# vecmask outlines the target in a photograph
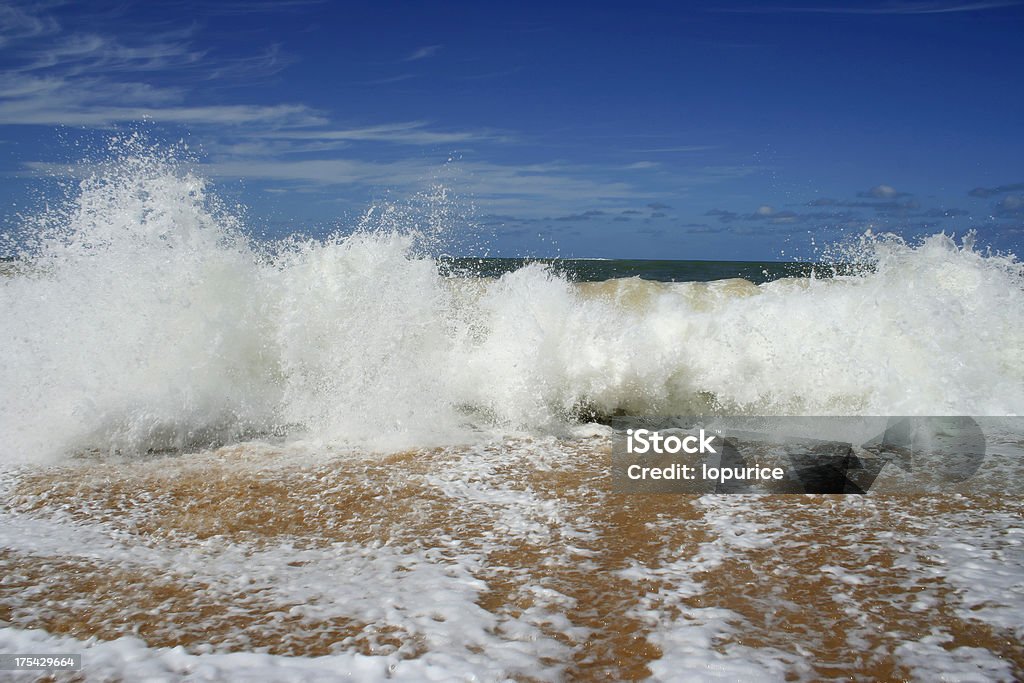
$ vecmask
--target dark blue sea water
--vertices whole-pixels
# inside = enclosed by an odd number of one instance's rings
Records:
[[[820,266],[807,262],[702,261],[698,260],[576,259],[542,259],[462,257],[443,259],[439,262],[443,273],[455,276],[497,277],[516,270],[531,262],[543,263],[573,281],[586,282],[601,281],[618,278],[639,277],[643,279],[664,282],[703,282],[735,278],[742,278],[758,284],[786,277],[807,277],[813,272],[818,276],[831,276],[835,270],[830,266]]]

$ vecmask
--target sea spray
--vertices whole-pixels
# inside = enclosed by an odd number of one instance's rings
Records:
[[[207,196],[205,181],[156,156],[129,157],[84,180],[71,208],[49,214],[27,256],[32,261],[23,274],[2,281],[2,384],[5,388],[0,430],[5,435],[4,456],[27,460],[81,448],[132,451],[173,448],[233,439],[273,421],[281,393],[274,379],[277,355],[266,343],[272,332],[262,311],[260,274],[252,251],[233,218]]]
[[[452,335],[458,332],[445,325],[452,307],[433,260],[411,255],[413,238],[392,232],[360,233],[344,238],[333,238],[323,243],[311,242],[283,256],[262,272],[264,297],[274,330],[270,340],[276,349],[282,398],[280,414],[287,423],[302,425],[310,435],[319,438],[409,444],[458,422],[451,404],[457,390],[451,385]]]
[[[0,460],[37,460],[92,449],[127,453],[192,449],[265,435],[388,448],[470,439],[479,434],[559,431],[571,420],[614,414],[722,412],[777,414],[1018,414],[1024,411],[1024,294],[1020,264],[1014,257],[981,253],[971,244],[937,234],[913,246],[892,238],[865,238],[855,274],[825,278],[790,278],[758,285],[740,279],[705,283],[658,283],[629,279],[577,285],[542,264],[531,264],[498,278],[443,277],[435,257],[444,236],[431,217],[448,215],[432,202],[425,214],[406,207],[373,207],[351,234],[261,246],[244,237],[239,219],[217,202],[206,182],[165,155],[142,153],[124,157],[84,180],[68,207],[24,224],[31,236],[16,273],[0,278],[0,435]]]

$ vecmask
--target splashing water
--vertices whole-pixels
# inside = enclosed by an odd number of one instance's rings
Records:
[[[352,235],[264,247],[244,237],[239,220],[219,204],[202,178],[181,169],[165,155],[142,154],[121,159],[83,182],[69,207],[24,224],[30,238],[15,273],[0,278],[0,434],[0,461],[45,459],[92,448],[130,453],[156,449],[185,450],[267,434],[386,447],[464,440],[481,431],[557,431],[579,414],[634,413],[755,412],[775,414],[1019,414],[1024,411],[1024,279],[1015,257],[980,253],[971,243],[936,234],[915,246],[890,238],[864,239],[857,256],[871,267],[831,279],[789,278],[757,286],[741,279],[704,283],[659,283],[627,279],[580,285],[534,263],[498,279],[442,277],[424,245],[443,239],[429,217],[418,223],[405,211],[374,209]]]

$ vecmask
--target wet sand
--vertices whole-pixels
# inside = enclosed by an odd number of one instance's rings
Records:
[[[308,453],[261,444],[239,445],[201,454],[126,460],[81,457],[64,466],[8,472],[1,505],[8,530],[0,547],[0,622],[7,627],[106,641],[133,635],[152,648],[181,646],[189,653],[248,651],[308,658],[351,651],[406,662],[440,650],[468,664],[510,644],[503,673],[514,680],[548,679],[595,680],[753,673],[732,664],[743,663],[777,679],[923,679],[952,665],[985,679],[1024,678],[1024,647],[1017,608],[1024,592],[1024,503],[1007,495],[878,496],[626,495],[611,493],[608,439],[508,441],[483,447],[419,450],[394,454]],[[404,574],[422,576],[428,567],[442,572],[423,589],[456,579],[470,592],[473,610],[439,601],[437,608],[403,603]],[[384,567],[379,560],[388,552],[398,559]]]

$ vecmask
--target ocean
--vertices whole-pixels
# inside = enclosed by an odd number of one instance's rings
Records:
[[[374,217],[330,238],[257,243],[201,177],[156,157],[123,159],[85,181],[65,205],[21,223],[16,260],[3,264],[0,297],[0,652],[82,654],[86,680],[552,680],[774,680],[899,679],[1018,680],[1024,677],[1024,506],[1021,501],[1024,395],[1024,270],[1018,259],[939,234],[912,244],[891,236],[865,235],[815,263],[459,258],[446,256],[444,231]],[[883,420],[890,416],[975,416],[986,457],[976,473],[925,492],[892,483],[861,495],[683,494],[622,493],[611,485],[615,419],[834,416]],[[934,446],[947,434],[938,422],[917,463],[944,462],[958,453]]]
[[[738,278],[759,284],[786,277],[829,277],[839,272],[849,272],[852,266],[842,263],[821,265],[809,262],[762,262],[740,261],[605,259],[535,258],[454,257],[442,257],[437,260],[439,273],[448,277],[471,277],[498,278],[512,273],[530,265],[543,265],[558,275],[572,282],[599,282],[618,279],[633,278],[662,282],[706,282]]]

